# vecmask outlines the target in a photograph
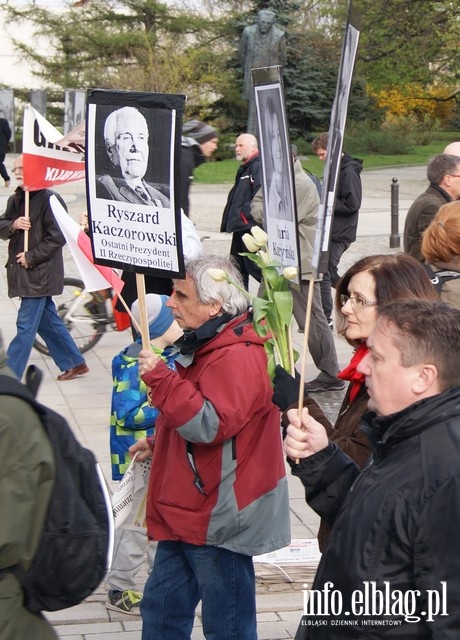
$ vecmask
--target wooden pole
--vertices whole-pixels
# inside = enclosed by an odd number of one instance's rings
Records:
[[[140,319],[140,325],[143,349],[149,349],[150,345],[148,319],[146,307],[146,294],[145,279],[144,274],[136,273],[136,282],[139,305]]]
[[[300,382],[298,402],[298,414],[300,419],[303,407],[304,397],[305,371],[308,347],[308,339],[310,327],[311,314],[314,285],[314,279],[313,277],[309,279],[309,286],[306,311],[304,333],[304,338],[303,342],[301,363]],[[298,465],[300,461],[298,458],[295,461]]]
[[[29,205],[29,190],[25,190],[25,218],[29,219],[30,218]],[[28,244],[29,236],[29,230],[27,229],[25,230],[24,231],[24,252],[28,251],[28,247],[29,243]]]

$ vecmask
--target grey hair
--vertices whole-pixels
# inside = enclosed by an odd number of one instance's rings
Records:
[[[215,281],[208,273],[209,268],[220,269],[226,272],[231,280],[243,288],[242,278],[239,270],[231,257],[224,257],[212,254],[207,254],[187,262],[186,269],[187,275],[194,283],[196,291],[199,301],[203,304],[209,304],[213,302],[218,302],[222,307],[223,311],[233,316],[239,315],[246,311],[249,305],[249,301],[245,294],[233,285],[225,281],[221,282]]]
[[[144,120],[147,131],[148,132],[147,122],[141,112],[137,109],[133,107],[123,107],[110,113],[106,119],[104,127],[104,139],[106,146],[112,147],[115,143],[118,130],[118,120],[121,115],[127,114],[129,117],[138,116]]]
[[[457,167],[460,166],[460,157],[448,154],[438,154],[429,162],[427,169],[427,177],[430,183],[437,185],[441,183],[445,176],[457,172]]]

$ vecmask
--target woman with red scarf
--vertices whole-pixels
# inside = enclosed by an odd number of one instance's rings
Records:
[[[356,349],[348,366],[339,373],[338,377],[350,383],[347,390],[334,427],[330,423],[315,400],[305,393],[304,405],[312,416],[326,428],[330,440],[335,442],[362,468],[370,455],[370,444],[366,436],[360,429],[361,418],[366,411],[369,397],[364,382],[364,376],[357,371],[358,364],[368,351],[366,341],[376,322],[379,306],[396,300],[417,298],[433,300],[439,298],[423,266],[417,260],[406,254],[400,253],[391,255],[377,255],[364,257],[347,270],[337,285],[335,299],[337,312],[336,325],[338,334],[346,339]],[[283,411],[297,404],[294,399],[298,398],[298,380],[291,377],[282,367],[277,367],[274,382],[274,393],[273,400]],[[329,533],[327,526],[322,520],[318,534],[319,547],[323,549]]]

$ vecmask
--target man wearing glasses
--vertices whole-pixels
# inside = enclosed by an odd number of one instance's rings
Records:
[[[435,216],[441,206],[460,197],[460,156],[446,154],[438,154],[429,163],[427,169],[427,177],[430,183],[426,191],[419,196],[411,206],[407,214],[404,231],[404,251],[422,262],[421,245],[422,234]]]

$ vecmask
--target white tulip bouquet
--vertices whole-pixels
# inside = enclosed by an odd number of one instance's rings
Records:
[[[251,302],[253,311],[253,327],[258,335],[268,338],[264,344],[268,360],[268,373],[273,380],[276,364],[280,364],[285,370],[289,371],[294,375],[295,362],[299,354],[293,350],[291,328],[293,305],[293,300],[289,282],[295,279],[297,275],[297,269],[293,267],[282,268],[282,264],[272,259],[268,250],[268,235],[260,228],[256,226],[248,233],[243,235],[243,241],[249,252],[240,254],[248,258],[260,268],[262,275],[264,287],[263,297],[253,296],[230,278],[225,271],[218,269],[209,269],[208,273],[215,281],[226,281],[244,292]]]

